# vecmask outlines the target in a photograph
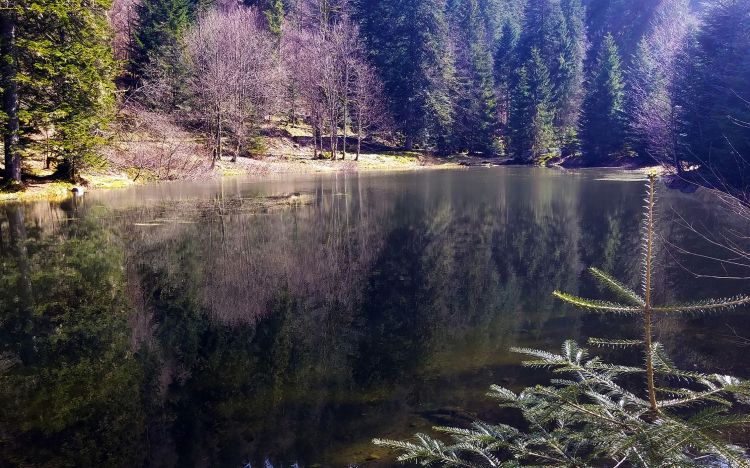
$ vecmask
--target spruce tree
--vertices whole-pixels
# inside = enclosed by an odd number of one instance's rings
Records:
[[[529,162],[538,161],[548,155],[549,151],[554,145],[554,139],[553,116],[551,108],[551,88],[549,72],[539,50],[532,48],[530,57],[518,72],[513,88],[512,97],[512,105],[509,124],[510,132],[510,148],[512,157],[518,160]]]
[[[273,34],[277,35],[281,34],[281,29],[284,18],[285,12],[284,4],[283,0],[245,0],[244,3],[249,6],[255,6],[264,16],[268,28]]]
[[[556,126],[563,130],[572,128],[577,126],[583,97],[584,67],[584,59],[586,47],[585,24],[585,11],[580,0],[562,0],[561,4],[564,20],[564,27],[561,33],[561,50],[558,60],[557,76],[555,78],[555,102],[556,114],[555,118]]]
[[[624,149],[625,128],[624,107],[624,83],[619,52],[613,34],[607,34],[599,48],[583,109],[583,117],[581,127],[581,132],[586,159],[591,164],[595,164]]]
[[[284,5],[282,0],[269,0],[269,3],[267,7],[263,12],[267,22],[270,31],[276,35],[281,34],[281,29],[284,18]]]
[[[715,3],[706,10],[703,25],[682,60],[676,98],[677,103],[680,107],[682,120],[679,131],[682,136],[679,149],[679,159],[701,167],[702,180],[720,187],[746,193],[750,178],[750,87],[750,0],[723,0]]]
[[[51,136],[45,143],[52,156],[58,158],[60,174],[76,179],[79,166],[96,160],[96,147],[103,142],[103,131],[109,119],[114,101],[114,89],[113,80],[116,70],[112,54],[111,35],[107,19],[107,13],[111,5],[108,0],[40,0],[31,5],[15,4],[16,29],[13,47],[17,88],[19,129],[17,151],[28,149],[38,143],[30,137],[45,129]],[[6,123],[5,138],[13,136]]]
[[[521,36],[517,49],[518,63],[524,63],[532,59],[532,54],[535,49],[549,74],[550,94],[549,102],[545,103],[545,111],[551,113],[555,127],[545,133],[555,135],[570,134],[570,128],[577,126],[583,91],[583,63],[585,51],[585,40],[584,9],[580,0],[541,0],[527,3]],[[559,145],[550,141],[550,147]]]
[[[19,73],[16,48],[17,44],[17,23],[18,15],[16,9],[11,7],[0,8],[0,86],[2,93],[3,138],[4,152],[4,162],[5,166],[4,175],[6,183],[21,183],[21,160],[19,143],[19,108],[18,83]]]
[[[495,154],[496,104],[493,70],[493,60],[487,42],[487,31],[477,0],[455,0],[451,13],[456,40],[456,58],[455,115],[451,138],[453,150],[465,150],[487,154]]]
[[[415,145],[434,146],[446,149],[453,118],[453,105],[449,94],[454,75],[454,60],[449,45],[444,0],[406,0],[397,4],[392,2],[378,2],[374,4],[362,5],[359,14],[371,57],[379,70],[389,98],[394,119],[404,136],[406,148],[411,148]]]
[[[516,47],[519,35],[518,29],[510,20],[506,20],[503,24],[494,55],[494,76],[496,87],[497,110],[498,120],[500,127],[500,132],[503,138],[506,147],[509,136],[509,131],[508,124],[511,111],[511,95],[514,73],[514,68],[516,65]]]
[[[750,423],[747,407],[750,395],[750,382],[726,375],[678,369],[668,356],[663,345],[655,341],[652,323],[656,316],[685,316],[733,309],[750,303],[750,296],[709,299],[686,304],[663,304],[654,296],[655,268],[656,179],[652,174],[647,183],[645,215],[643,225],[641,291],[637,292],[603,271],[591,267],[591,274],[617,301],[589,299],[558,291],[553,292],[555,297],[575,307],[602,314],[633,315],[642,325],[641,335],[635,339],[589,339],[590,346],[626,349],[641,354],[646,365],[640,366],[606,362],[571,340],[564,342],[560,353],[524,348],[512,349],[528,358],[523,364],[531,368],[552,370],[557,377],[548,384],[525,388],[520,393],[495,385],[491,386],[490,396],[498,401],[501,408],[512,409],[524,419],[518,426],[475,420],[470,427],[434,427],[435,431],[452,437],[448,443],[425,434],[416,434],[414,441],[374,440],[375,445],[388,447],[399,453],[397,460],[452,467],[589,466],[627,466],[642,467],[665,466],[749,466],[746,450],[732,442],[731,432]],[[744,407],[745,412],[737,412],[736,406]]]
[[[129,66],[132,77],[135,81],[143,80],[150,73],[155,72],[148,69],[155,64],[160,67],[168,67],[170,62],[163,59],[175,55],[174,50],[178,48],[180,37],[190,23],[194,5],[192,0],[143,0],[136,6],[136,13],[137,17],[133,35],[132,47]]]

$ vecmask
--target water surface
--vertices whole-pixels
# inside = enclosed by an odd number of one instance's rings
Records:
[[[532,346],[555,351],[566,338],[637,337],[637,322],[576,311],[551,298],[554,289],[601,297],[603,293],[584,270],[592,264],[637,287],[639,280],[639,235],[644,185],[634,175],[596,170],[571,172],[525,167],[389,174],[350,174],[172,183],[108,192],[93,192],[75,200],[0,207],[0,305],[1,379],[0,464],[67,466],[306,466],[389,465],[388,455],[369,444],[372,437],[404,437],[440,424],[466,425],[474,416],[493,420],[499,413],[484,394],[493,382],[516,389],[548,379],[549,374],[522,369],[510,346]],[[750,332],[744,310],[718,317],[662,320],[657,331],[678,362],[688,367],[750,376],[743,358]],[[662,189],[659,239],[698,253],[713,254],[716,249],[675,220],[680,215],[710,229],[743,229],[706,194],[686,194]],[[659,257],[657,296],[663,300],[682,300],[745,292],[747,282],[696,278],[695,273],[716,275],[722,265],[666,247]]]

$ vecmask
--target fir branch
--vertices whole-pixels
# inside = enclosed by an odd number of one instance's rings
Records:
[[[705,313],[722,310],[732,309],[750,303],[750,296],[737,296],[732,298],[710,299],[693,303],[681,305],[663,306],[653,307],[652,311],[662,313]]]
[[[629,306],[612,302],[597,300],[583,298],[556,290],[553,293],[554,296],[564,301],[577,307],[588,309],[600,312],[606,312],[626,314],[637,314],[642,313],[642,307]]]
[[[590,267],[589,272],[603,285],[607,287],[621,298],[627,302],[634,306],[643,306],[645,303],[643,298],[641,297],[634,291],[613,277],[594,267]]]

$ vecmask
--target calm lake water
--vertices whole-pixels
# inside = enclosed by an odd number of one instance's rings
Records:
[[[551,296],[553,289],[606,298],[585,270],[588,265],[600,267],[637,287],[639,280],[639,236],[643,187],[637,175],[595,170],[576,172],[529,168],[496,168],[412,173],[289,177],[272,180],[228,179],[203,183],[181,182],[90,194],[72,201],[0,207],[0,372],[0,466],[19,464],[61,466],[388,466],[392,459],[369,443],[373,437],[403,438],[436,425],[465,425],[476,416],[492,421],[499,413],[484,394],[493,382],[513,388],[548,380],[548,373],[523,369],[510,346],[532,346],[556,351],[566,338],[637,337],[634,319],[585,314],[563,305]],[[679,250],[719,256],[720,250],[678,222],[682,215],[700,229],[745,231],[705,193],[686,194],[661,188],[659,237],[663,243],[656,282],[659,300],[684,300],[746,292],[750,281],[697,279],[694,273],[726,276],[721,264]],[[661,320],[657,334],[682,366],[750,377],[746,357],[750,327],[747,311],[737,310],[727,315]]]

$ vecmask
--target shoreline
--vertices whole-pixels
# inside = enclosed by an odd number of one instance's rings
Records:
[[[417,152],[391,152],[387,153],[362,153],[358,161],[353,160],[353,154],[344,160],[314,159],[297,155],[283,156],[269,156],[262,158],[240,158],[235,162],[225,160],[217,162],[213,169],[196,177],[187,177],[164,180],[148,178],[129,177],[126,170],[116,171],[83,173],[82,178],[86,182],[82,185],[86,191],[112,190],[176,180],[186,181],[230,177],[276,175],[352,173],[363,172],[403,172],[429,170],[509,166],[534,166],[496,158],[484,158],[462,155],[449,156],[442,158]],[[76,184],[62,180],[30,180],[22,190],[12,191],[0,190],[0,204],[25,203],[40,201],[62,201],[74,197]],[[548,167],[566,171],[585,169],[602,169],[621,170],[627,172],[641,172],[654,169],[648,166],[616,165],[605,167],[567,167],[563,165],[552,165]]]

